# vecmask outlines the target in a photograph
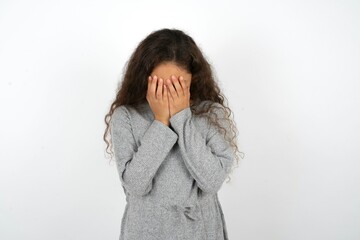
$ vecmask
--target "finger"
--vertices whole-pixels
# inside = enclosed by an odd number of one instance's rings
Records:
[[[167,81],[167,86],[171,95],[173,98],[177,96],[177,94],[176,90],[173,85],[172,81],[169,79]]]
[[[155,75],[152,79],[151,83],[150,84],[150,89],[149,87],[150,95],[153,97],[155,97],[156,90],[157,80],[157,76]]]
[[[180,84],[182,88],[183,93],[185,96],[187,89],[187,85],[183,77],[181,76],[180,75],[179,80]]]
[[[171,107],[174,103],[174,98],[171,94],[169,88],[168,90],[168,99],[169,103],[168,101],[169,106],[169,110]]]
[[[149,96],[150,88],[152,80],[152,76],[151,75],[148,77],[147,92],[147,98]]]
[[[168,90],[166,84],[163,84],[163,100],[168,101]]]
[[[173,75],[172,74],[171,78],[174,85],[177,93],[179,97],[180,96],[183,96],[184,94],[184,93],[180,84],[178,80],[178,78]]]
[[[166,100],[168,104],[168,115],[170,118],[170,96],[168,88],[166,84],[162,85],[164,86],[164,92],[163,96],[165,102]]]
[[[166,82],[166,88],[168,91],[168,95],[169,101],[173,101],[174,99],[174,97],[172,96],[170,88],[172,87],[173,89],[173,93],[176,94],[175,92],[176,92],[173,85],[172,84],[170,79],[167,79]]]
[[[156,97],[158,100],[162,100],[163,83],[163,79],[161,77],[158,82],[157,92],[156,93]]]

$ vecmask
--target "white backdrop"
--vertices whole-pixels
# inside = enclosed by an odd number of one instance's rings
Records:
[[[360,239],[360,96],[360,2],[356,0],[234,1],[145,1],[77,0],[49,1],[1,0],[0,5],[0,105],[1,109],[0,194],[0,239],[54,239],[118,239],[125,198],[115,166],[105,158],[105,144],[102,139],[105,128],[104,117],[112,101],[126,61],[138,43],[152,31],[165,27],[181,29],[191,35],[201,48],[214,68],[216,75],[233,111],[239,131],[239,146],[246,155],[234,172],[230,183],[225,183],[219,193],[227,224],[230,239],[263,240]]]

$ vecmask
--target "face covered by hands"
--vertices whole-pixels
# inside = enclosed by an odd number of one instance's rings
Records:
[[[169,125],[169,119],[174,115],[184,109],[190,106],[190,91],[191,79],[192,75],[182,68],[172,62],[165,62],[155,67],[148,79],[148,86],[147,99],[156,119],[163,122],[165,124]]]

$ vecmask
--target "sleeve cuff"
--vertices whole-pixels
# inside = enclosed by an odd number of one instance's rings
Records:
[[[180,111],[174,115],[169,119],[171,125],[175,130],[178,129],[184,124],[185,120],[191,118],[192,114],[190,107],[188,107]]]
[[[159,150],[164,149],[169,149],[174,145],[178,138],[177,134],[173,131],[167,126],[161,122],[157,120],[154,120],[146,132],[144,136],[143,141],[147,142],[151,142],[152,147],[153,147]]]
[[[143,137],[142,141],[148,146],[147,153],[150,158],[160,161],[166,156],[178,139],[178,135],[172,130],[167,126],[158,120],[154,120],[148,129]],[[156,164],[145,162],[146,168],[147,169],[151,168],[156,167]]]

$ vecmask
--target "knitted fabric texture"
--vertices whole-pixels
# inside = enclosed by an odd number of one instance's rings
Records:
[[[123,105],[115,109],[111,121],[111,132],[117,169],[123,190],[126,197],[126,205],[122,219],[119,240],[228,240],[228,236],[223,212],[217,194],[228,174],[235,158],[232,150],[219,131],[203,117],[199,117],[192,114],[190,106],[170,117],[170,127],[155,119],[147,101],[137,108],[131,106]],[[221,125],[228,130],[229,126]]]

